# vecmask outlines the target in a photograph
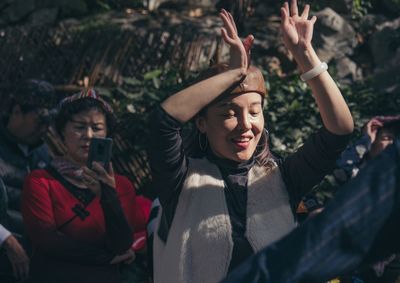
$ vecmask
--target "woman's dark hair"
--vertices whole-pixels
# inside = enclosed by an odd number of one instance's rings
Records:
[[[106,119],[107,137],[111,137],[115,128],[116,122],[116,118],[114,114],[109,112],[101,101],[90,97],[86,97],[62,104],[55,118],[54,123],[55,128],[60,137],[64,139],[62,133],[66,126],[67,122],[71,121],[72,117],[77,114],[84,112],[87,112],[94,109],[104,114]]]

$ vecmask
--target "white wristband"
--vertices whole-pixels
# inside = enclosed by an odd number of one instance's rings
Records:
[[[307,81],[313,78],[314,78],[322,73],[327,70],[328,70],[328,66],[326,62],[322,62],[322,63],[316,66],[310,70],[302,74],[300,77],[302,81]]]

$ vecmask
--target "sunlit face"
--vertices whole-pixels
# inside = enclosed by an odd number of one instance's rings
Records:
[[[378,133],[375,140],[371,146],[370,155],[372,158],[382,152],[385,148],[393,143],[395,137],[393,132],[387,129],[383,128]]]
[[[197,118],[196,123],[199,130],[207,136],[211,148],[215,155],[219,157],[239,162],[245,161],[250,159],[254,153],[257,145],[261,137],[264,127],[264,119],[262,109],[262,98],[260,94],[253,92],[243,94],[230,96],[218,102],[208,106],[206,114]]]
[[[75,115],[67,123],[62,133],[63,135],[64,143],[66,147],[68,155],[76,162],[81,165],[85,165],[88,157],[89,149],[90,142],[93,137],[103,138],[107,136],[107,131],[106,118],[104,114],[96,109],[92,109],[87,112],[82,112]]]

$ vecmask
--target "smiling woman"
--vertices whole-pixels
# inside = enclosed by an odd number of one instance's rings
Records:
[[[285,159],[276,158],[269,150],[267,132],[264,128],[263,101],[266,94],[263,76],[258,69],[250,65],[249,56],[254,37],[250,35],[242,42],[238,35],[232,16],[223,9],[220,14],[223,23],[222,36],[230,48],[230,61],[226,67],[219,66],[210,72],[211,76],[171,96],[156,109],[150,121],[153,136],[149,153],[154,183],[161,205],[158,221],[158,231],[154,236],[154,283],[165,282],[184,283],[217,282],[252,254],[283,236],[296,226],[295,209],[302,196],[321,180],[334,167],[335,161],[344,148],[353,129],[353,121],[349,110],[339,90],[311,45],[315,17],[309,18],[309,5],[305,6],[303,13],[299,14],[296,0],[292,0],[291,5],[285,3],[281,10],[281,29],[285,45],[293,55],[309,85],[320,111],[323,125],[297,152]],[[191,152],[184,147],[180,133],[182,125],[191,120],[195,120],[198,144]]]
[[[33,244],[35,252],[31,262],[31,282],[120,282],[119,273],[119,264],[132,262],[136,256],[132,247],[135,236],[133,229],[139,225],[143,227],[147,219],[145,215],[138,205],[134,188],[127,178],[113,173],[112,165],[106,170],[95,161],[90,169],[86,167],[91,139],[109,137],[115,123],[115,119],[111,107],[91,89],[66,98],[60,103],[59,111],[55,120],[55,127],[65,148],[66,155],[54,159],[49,167],[44,170],[34,170],[26,179],[23,192],[22,205],[24,221]],[[138,236],[142,231],[136,231]]]

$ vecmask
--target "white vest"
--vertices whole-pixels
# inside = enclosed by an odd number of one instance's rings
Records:
[[[233,247],[231,223],[224,193],[225,184],[217,166],[204,159],[189,159],[189,166],[187,176],[182,188],[174,217],[165,243],[159,238],[156,232],[154,236],[154,283],[211,283],[218,282],[226,276],[231,259]],[[246,236],[254,251],[258,251],[286,234],[295,227],[295,220],[289,202],[289,197],[278,167],[268,170],[264,167],[255,165],[250,169],[248,179],[248,190]],[[158,222],[162,213],[160,208]]]

